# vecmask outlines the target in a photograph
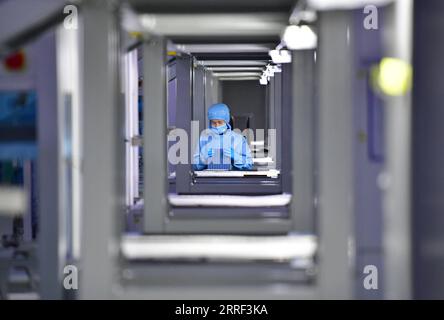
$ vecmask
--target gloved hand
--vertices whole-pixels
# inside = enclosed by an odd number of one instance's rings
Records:
[[[207,148],[209,149],[205,152],[204,150],[201,150],[200,155],[200,162],[206,165],[208,165],[212,158],[214,153],[213,152],[212,148]]]
[[[228,158],[233,159],[234,155],[234,150],[230,147],[225,147],[223,150],[223,155]]]

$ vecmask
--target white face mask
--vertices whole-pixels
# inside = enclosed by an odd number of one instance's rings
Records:
[[[225,124],[216,127],[212,126],[211,129],[212,130],[216,133],[219,134],[223,134],[228,128],[226,123],[223,123]]]

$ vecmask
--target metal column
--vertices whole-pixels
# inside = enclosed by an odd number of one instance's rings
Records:
[[[314,230],[314,166],[314,140],[313,136],[314,116],[314,75],[315,71],[314,50],[294,51],[292,57],[293,76],[292,87],[293,96],[292,101],[292,149],[293,153],[292,160],[292,188],[293,192],[292,211],[293,226],[294,230],[306,232],[313,232]]]
[[[284,86],[283,81],[283,76],[282,72],[280,73],[276,73],[273,78],[274,80],[274,114],[276,125],[276,144],[275,148],[276,156],[276,164],[277,168],[282,168],[282,162],[284,161],[282,158],[282,137],[283,133],[282,131],[284,118],[283,120],[283,102],[284,98],[282,97],[284,93],[283,86]],[[289,94],[289,92],[285,92],[285,94]]]
[[[219,102],[221,93],[220,86],[220,82],[217,77],[216,78],[210,70],[205,70],[205,114],[207,114],[208,110],[212,104],[217,103]],[[204,127],[207,128],[208,124]],[[202,130],[205,128],[200,128]]]
[[[193,109],[192,120],[199,121],[199,129],[202,130],[207,126],[206,116],[205,109],[205,70],[203,66],[199,65],[194,67],[193,84]],[[192,153],[195,150],[192,148]]]
[[[39,40],[36,66],[40,69],[37,73],[36,84],[38,95],[38,148],[39,152],[37,162],[38,174],[37,178],[38,186],[38,197],[39,229],[38,237],[39,255],[39,265],[41,280],[40,294],[42,299],[60,299],[62,295],[61,282],[62,255],[60,247],[62,236],[62,223],[59,210],[60,166],[60,157],[58,127],[57,82],[55,34],[51,33]]]
[[[444,197],[444,172],[443,168],[444,158],[444,130],[443,121],[444,117],[442,81],[444,66],[442,59],[444,52],[444,42],[435,40],[437,34],[442,34],[444,27],[444,21],[441,17],[444,13],[444,2],[437,0],[424,2],[416,1],[414,7],[414,75],[412,115],[412,132],[413,136],[412,151],[412,230],[413,292],[412,299],[444,299],[444,253],[442,249],[444,245]]]
[[[383,238],[385,274],[384,279],[384,293],[386,299],[411,299],[411,244],[410,199],[411,115],[411,98],[409,94],[399,97],[385,97],[385,138],[387,159],[385,165],[386,179],[390,182],[385,186],[383,204],[384,208],[383,219],[384,234]],[[385,10],[384,30],[386,34],[384,46],[386,56],[398,58],[407,62],[411,62],[411,44],[413,1],[407,0],[403,1],[397,1]],[[438,47],[431,49],[438,53]]]
[[[115,1],[96,0],[87,2],[83,8],[83,82],[83,105],[84,109],[83,118],[83,177],[82,181],[83,199],[81,268],[79,289],[81,299],[110,298],[118,262],[117,256],[119,247],[119,226],[117,222],[123,219],[124,189],[124,175],[123,158],[125,154],[123,133],[124,109],[121,101],[119,76],[120,68],[119,64],[120,58],[118,7]]]
[[[321,12],[319,19],[319,49],[318,53],[319,73],[319,147],[319,241],[319,292],[321,298],[331,298],[346,299],[352,297],[352,272],[350,263],[353,250],[353,193],[352,112],[352,47],[350,42],[353,38],[350,33],[352,32],[352,12],[343,11]]]
[[[186,55],[176,57],[176,74],[177,88],[176,95],[181,98],[177,101],[176,120],[176,127],[187,131],[191,140],[193,136],[191,134],[191,122],[193,114],[193,83],[192,74],[193,62],[191,57]],[[188,161],[186,164],[180,163],[176,165],[176,189],[177,193],[189,193],[191,189],[191,184],[192,184],[190,172],[192,169],[191,160],[199,142],[189,140],[192,149],[187,146],[188,150]],[[201,81],[201,88],[203,91],[203,81]],[[204,107],[202,103],[202,111]]]
[[[167,193],[167,155],[166,151],[167,141],[167,133],[166,129],[167,123],[166,92],[166,47],[165,40],[161,38],[153,38],[143,44],[143,56],[144,58],[143,65],[144,107],[143,111],[144,117],[144,130],[143,134],[144,144],[144,229],[145,233],[161,233],[164,229],[165,216],[168,211],[168,205],[166,197]]]

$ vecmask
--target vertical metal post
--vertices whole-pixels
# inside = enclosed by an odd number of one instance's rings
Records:
[[[139,196],[139,179],[138,162],[139,146],[133,146],[131,142],[132,138],[139,135],[138,130],[138,83],[139,79],[138,74],[138,61],[137,50],[133,50],[133,51],[126,53],[124,57],[125,65],[125,73],[124,77],[125,89],[125,121],[126,125],[125,129],[126,143],[126,205],[129,206],[133,205],[134,199]]]
[[[220,82],[217,77],[213,76],[212,72],[208,70],[206,70],[205,75],[205,114],[207,114],[209,108],[212,104],[220,102],[221,96],[221,87]],[[205,128],[201,128],[203,129],[207,128],[208,124],[209,123],[207,123]]]
[[[166,151],[167,139],[167,133],[166,129],[167,123],[166,92],[166,67],[165,63],[166,53],[166,44],[164,39],[160,38],[153,38],[143,44],[143,65],[144,107],[143,111],[144,119],[143,137],[144,141],[144,227],[145,233],[159,233],[163,232],[166,213],[168,212],[167,193],[167,155]]]
[[[280,137],[276,140],[280,140],[280,152],[277,153],[279,158],[281,158],[279,168],[281,168],[281,178],[282,192],[295,194],[292,190],[293,179],[292,178],[292,168],[293,150],[292,141],[294,141],[293,136],[293,130],[296,130],[296,124],[292,121],[288,120],[292,118],[293,112],[293,99],[294,95],[293,78],[294,75],[293,64],[282,64],[282,71],[280,74],[281,82],[280,80],[281,88],[279,92],[278,92],[281,97],[281,114],[278,119],[280,122]],[[285,152],[283,152],[282,146],[285,146]],[[305,121],[305,119],[298,119],[298,121]],[[302,77],[305,77],[305,75],[298,74]],[[299,194],[294,200],[297,198],[299,199]]]
[[[383,239],[385,272],[384,281],[385,298],[392,299],[411,299],[411,255],[410,190],[410,170],[411,118],[411,98],[408,94],[403,96],[386,98],[385,136],[387,160],[385,166],[386,176],[390,182],[385,190],[383,203],[384,209],[383,219],[384,233]],[[413,1],[408,0],[404,1],[397,1],[388,7],[385,11],[384,31],[386,35],[384,44],[385,55],[401,59],[407,62],[411,61],[412,18],[413,10]]]
[[[59,210],[60,165],[60,157],[58,127],[57,85],[55,33],[50,33],[38,42],[37,60],[34,64],[41,70],[37,71],[36,85],[38,96],[38,152],[37,166],[39,228],[38,232],[40,281],[40,293],[42,299],[60,299],[62,295],[60,278],[63,258],[60,249],[62,234],[62,227]]]
[[[299,231],[310,232],[314,231],[314,146],[313,130],[314,120],[314,50],[305,50],[303,51],[294,51],[292,55],[293,78],[292,85],[292,151],[292,179],[293,183],[292,188],[293,193],[292,210],[293,229]]]
[[[27,197],[27,209],[23,217],[23,240],[26,242],[32,242],[32,164],[31,160],[25,160],[24,163],[23,169],[24,185],[24,189],[28,192]]]
[[[205,71],[202,65],[198,65],[194,68],[193,85],[193,110],[192,119],[199,122],[199,130],[206,128],[207,124],[205,109],[205,80],[204,82],[205,75]],[[191,151],[194,152],[194,150]]]
[[[275,161],[277,168],[282,168],[282,127],[283,127],[282,123],[284,120],[282,117],[282,104],[283,98],[282,99],[283,90],[282,85],[283,87],[282,80],[282,73],[276,73],[273,78],[274,79],[273,83],[274,87],[274,110],[276,125],[276,156],[277,154]]]
[[[270,128],[268,129],[276,129],[275,109],[275,79],[276,78],[272,77],[269,82],[267,88],[268,86],[269,96],[269,118]]]
[[[275,81],[274,77],[271,77],[267,85],[267,95],[268,115],[267,113],[269,127],[267,129],[265,133],[265,145],[269,150],[267,156],[274,157],[275,164],[277,163],[276,158],[277,153],[276,152],[276,145],[272,146],[273,140],[273,134],[267,130],[277,130],[275,115]]]
[[[212,82],[211,79],[211,71],[207,69],[204,69],[204,109],[205,115],[206,117],[209,107],[213,102],[212,98],[211,89]],[[208,128],[208,124],[206,120],[205,122],[205,126],[200,129],[201,130]]]
[[[343,11],[321,12],[319,19],[319,49],[318,53],[319,71],[319,195],[320,202],[319,209],[319,235],[320,239],[319,258],[319,286],[321,298],[333,298],[346,299],[352,297],[352,281],[353,275],[350,263],[353,249],[353,170],[352,138],[353,134],[352,125],[352,44],[352,12]]]
[[[120,59],[118,7],[116,1],[95,0],[84,3],[83,12],[83,66],[82,70],[83,82],[83,130],[83,171],[82,188],[83,192],[82,243],[80,281],[79,285],[80,299],[110,298],[116,270],[119,244],[118,221],[122,220],[124,197],[124,186],[123,179],[125,171],[123,166],[124,148],[123,125],[124,121],[123,108],[121,101],[119,75],[120,69],[119,65]]]
[[[190,56],[176,57],[176,70],[177,92],[176,90],[177,97],[181,97],[178,101],[178,107],[176,110],[176,126],[181,129],[186,130],[191,140],[194,136],[191,135],[191,124],[193,109],[193,94],[192,71],[192,60]],[[176,165],[176,189],[177,193],[187,193],[190,191],[191,181],[190,171],[192,166],[191,163],[198,141],[193,141],[189,140],[189,145],[194,146],[188,149],[188,163],[184,164],[180,163]]]

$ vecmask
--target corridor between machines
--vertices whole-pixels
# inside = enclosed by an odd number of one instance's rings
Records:
[[[442,52],[440,43],[434,48],[418,34],[434,34],[444,28],[437,13],[444,9],[438,0],[422,4],[409,0],[375,1],[277,0],[209,1],[187,0],[68,1],[58,0],[4,0],[0,2],[0,236],[0,298],[5,299],[381,299],[443,298],[443,276],[432,271],[442,266],[442,256],[432,249],[443,242],[441,213],[444,205],[437,198],[442,186],[439,141],[430,138],[441,134],[438,86],[443,65],[431,52]]]

